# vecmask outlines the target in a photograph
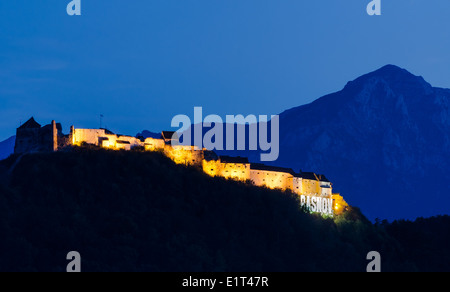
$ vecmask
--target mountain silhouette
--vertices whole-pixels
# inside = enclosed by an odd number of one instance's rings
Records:
[[[0,142],[0,160],[4,159],[11,155],[14,151],[15,140],[15,136],[13,136],[4,141]]]
[[[412,219],[450,213],[450,200],[447,196],[450,191],[450,109],[450,89],[434,88],[422,78],[394,65],[387,65],[375,71],[362,76],[348,83],[341,91],[324,96],[309,104],[290,109],[280,114],[280,145],[279,156],[276,161],[263,163],[290,168],[296,171],[311,171],[324,174],[334,183],[334,192],[340,192],[351,205],[360,207],[364,214],[371,219]],[[216,150],[219,155],[243,156],[248,157],[251,162],[260,162],[261,151]],[[246,144],[249,140],[247,124],[246,129]],[[203,136],[210,129],[203,127]],[[221,124],[222,130],[225,134],[225,124]],[[234,141],[238,140],[234,132]]]
[[[434,88],[422,78],[396,66],[388,65],[378,70],[360,77],[348,83],[341,91],[327,95],[311,103],[285,111],[280,116],[280,156],[275,164],[296,169],[300,168],[323,173],[334,183],[334,191],[341,192],[349,203],[359,207],[370,218],[410,218],[450,213],[449,183],[450,175],[450,89]],[[249,153],[253,162],[259,158],[255,154]]]
[[[157,139],[161,138],[161,133],[157,133],[146,130],[143,130],[143,131],[137,134],[136,137],[150,138],[154,138]]]

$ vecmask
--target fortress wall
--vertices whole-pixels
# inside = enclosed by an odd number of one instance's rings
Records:
[[[111,135],[105,134],[107,135],[101,136],[100,142],[100,146],[104,148],[111,149],[116,149],[116,135]]]
[[[208,161],[204,160],[202,162],[202,167],[204,172],[209,175],[213,177],[218,176],[220,176],[222,171],[222,167],[220,161],[216,160],[212,160]]]
[[[348,204],[340,194],[332,194],[333,208],[333,210],[334,214],[338,215],[342,214],[345,209],[348,208],[349,205]]]
[[[130,144],[119,142],[116,139],[115,144],[115,145],[113,149],[116,150],[124,150],[128,151],[132,149],[131,144]],[[120,139],[119,141],[121,141]]]
[[[254,183],[255,185],[260,186],[264,186],[272,189],[293,190],[293,175],[288,173],[271,171],[264,170],[252,169],[250,172],[250,178]]]
[[[110,134],[112,135],[106,135],[109,141],[110,147],[114,149],[121,150],[130,150],[134,148],[135,147],[143,147],[144,145],[145,144],[138,139],[134,137],[128,136],[122,136],[116,135]]]
[[[135,137],[115,135],[102,129],[75,129],[72,125],[70,135],[63,135],[61,131],[61,125],[54,122],[43,127],[31,120],[26,126],[17,129],[15,153],[23,153],[37,151],[56,151],[67,145],[76,145],[80,146],[83,142],[115,150],[129,150],[138,146],[143,147],[148,151],[162,150],[164,154],[178,164],[201,167],[205,173],[211,176],[217,176],[240,181],[250,180],[257,186],[263,186],[272,189],[290,190],[301,197],[302,204],[311,205],[311,210],[314,211],[314,206],[323,206],[317,210],[328,209],[327,202],[321,204],[326,200],[332,201],[333,212],[340,215],[348,206],[343,197],[332,193],[332,186],[330,182],[313,173],[293,176],[292,171],[285,171],[281,168],[272,168],[262,165],[250,164],[247,159],[227,157],[217,157],[206,154],[207,158],[212,158],[212,160],[205,160],[205,151],[195,146],[187,146],[181,145],[173,146],[160,139],[148,138],[143,141]]]
[[[292,191],[297,194],[299,195],[303,194],[303,182],[301,177],[295,177],[294,175],[293,180],[293,187]]]
[[[72,144],[79,146],[84,142],[90,144],[96,145],[105,148],[119,150],[130,150],[135,147],[140,146],[144,147],[145,144],[137,138],[130,136],[121,136],[113,134],[106,134],[106,131],[103,129],[73,129],[72,138]]]
[[[226,178],[234,179],[240,181],[245,181],[251,179],[250,170],[250,164],[244,163],[219,163],[223,166],[222,167],[220,175]]]
[[[144,146],[144,143],[140,141],[140,139],[130,136],[123,136],[113,135],[116,136],[116,145],[119,144],[121,144],[121,141],[124,141],[129,143],[131,149],[132,148],[142,146]]]
[[[17,130],[15,147],[15,153],[24,153],[34,151],[38,151],[40,138],[40,129],[38,128],[32,128],[30,129],[19,129]]]
[[[58,149],[58,130],[56,124],[56,123],[53,119],[51,123],[52,129],[52,151],[57,151]]]
[[[144,144],[145,150],[147,151],[151,151],[164,150],[165,143],[163,139],[146,138]]]
[[[321,188],[321,193],[319,193],[323,196],[329,197],[332,196],[332,188],[330,187],[321,187],[320,190]]]
[[[72,144],[72,139],[70,135],[64,135],[60,132],[58,132],[62,134],[58,134],[57,140],[58,150],[68,146],[71,146]]]
[[[80,146],[84,142],[88,144],[92,144],[94,145],[101,146],[100,143],[99,138],[102,137],[106,136],[105,134],[105,130],[103,129],[73,129],[72,137],[73,141],[72,140],[73,145]]]
[[[250,179],[250,164],[244,163],[223,163],[218,160],[214,160],[208,161],[202,160],[202,167],[204,172],[211,176],[218,176],[223,177],[228,179],[232,179],[240,181],[245,181]]]
[[[117,150],[123,149],[129,150],[136,146],[143,146],[148,151],[153,151],[162,150],[166,156],[178,164],[196,166],[201,167],[205,173],[213,177],[217,176],[240,181],[244,181],[251,180],[257,186],[263,186],[272,189],[290,190],[300,196],[305,200],[323,200],[320,198],[325,198],[332,199],[334,212],[339,215],[348,205],[340,194],[332,194],[332,190],[331,183],[307,178],[294,176],[290,173],[273,170],[257,169],[251,169],[251,163],[239,163],[223,162],[219,159],[206,161],[202,150],[194,146],[172,146],[161,139],[148,138],[143,142],[139,139],[129,136],[120,136],[112,134],[106,134],[104,129],[74,129],[72,140],[75,145],[79,145],[83,142]],[[36,139],[33,130],[32,130],[23,137],[29,140],[22,143],[25,145],[34,145]]]
[[[319,181],[315,180],[306,179],[302,179],[302,188],[303,194],[308,195],[316,195],[321,194],[321,190]]]
[[[56,124],[52,123],[53,124],[46,125],[40,128],[39,130],[38,151],[50,152],[57,151],[57,133]]]
[[[190,165],[195,166],[202,167],[203,155],[202,151],[198,150],[195,146],[176,146],[172,147],[171,145],[164,145],[164,154],[172,160],[177,164]]]

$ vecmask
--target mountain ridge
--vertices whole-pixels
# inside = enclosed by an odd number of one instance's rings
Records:
[[[289,109],[280,113],[280,156],[274,165],[323,173],[334,183],[334,191],[341,193],[351,205],[358,206],[372,220],[378,217],[384,219],[410,219],[423,216],[431,216],[450,213],[450,200],[445,200],[450,188],[444,183],[450,180],[450,156],[447,150],[450,146],[450,89],[433,87],[422,78],[394,65],[386,65],[377,70],[363,75],[347,83],[342,90],[328,94],[308,104]],[[259,153],[250,151],[240,151],[232,154],[250,157],[251,162],[259,162]]]
[[[12,136],[12,137],[0,142],[0,160],[7,158],[9,156],[14,153],[15,137],[16,136]]]
[[[278,162],[285,166],[294,164],[314,170],[318,169],[327,174],[335,184],[337,190],[342,190],[349,202],[358,206],[373,219],[377,216],[391,218],[402,216],[409,218],[424,215],[435,215],[431,206],[424,206],[423,212],[413,203],[407,204],[409,210],[400,209],[392,210],[382,204],[388,199],[396,201],[408,198],[418,203],[420,195],[415,191],[428,189],[433,195],[428,196],[433,201],[440,199],[448,188],[442,184],[440,191],[437,185],[429,188],[427,183],[419,183],[421,179],[439,178],[444,181],[449,179],[449,156],[446,150],[450,148],[450,114],[449,110],[450,90],[441,88],[434,88],[420,76],[416,76],[403,69],[392,65],[388,65],[349,82],[342,90],[325,96],[307,105],[294,108],[280,114],[280,158]],[[369,191],[366,198],[359,197],[356,193],[358,189],[364,190],[363,184],[373,189],[379,188],[379,192],[386,195],[376,195],[376,191]],[[450,208],[435,208],[438,213],[448,213]],[[404,185],[403,187],[393,186],[394,181]],[[387,182],[389,187],[379,186]],[[374,201],[373,197],[377,197],[379,202]],[[362,182],[355,185],[354,180]],[[372,210],[369,205],[376,206]],[[333,168],[333,164],[340,165]]]

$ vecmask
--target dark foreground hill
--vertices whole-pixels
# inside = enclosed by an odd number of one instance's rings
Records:
[[[421,228],[413,228],[418,223],[404,222],[386,223],[373,225],[355,209],[338,218],[328,219],[305,213],[299,207],[296,197],[287,193],[259,188],[246,184],[208,177],[199,170],[175,165],[160,153],[124,152],[112,152],[101,150],[76,149],[69,152],[26,155],[22,157],[13,156],[0,163],[4,179],[0,187],[0,271],[66,271],[66,253],[74,250],[81,253],[82,271],[365,271],[367,263],[366,254],[373,249],[382,253],[382,270],[449,270],[448,254],[449,238],[448,217],[434,218],[437,222],[422,221]],[[440,227],[436,234],[431,226]]]

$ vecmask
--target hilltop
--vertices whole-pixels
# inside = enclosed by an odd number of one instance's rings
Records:
[[[20,159],[14,155],[0,163],[3,168],[13,169],[7,183],[0,185],[0,271],[65,271],[67,252],[73,250],[81,252],[83,271],[365,271],[367,263],[365,258],[368,251],[377,249],[383,256],[383,270],[406,270],[448,268],[448,261],[438,267],[430,256],[422,266],[417,266],[405,245],[410,233],[410,225],[404,230],[404,223],[372,225],[356,208],[332,220],[300,210],[298,197],[289,193],[257,187],[245,183],[210,177],[195,168],[177,165],[160,153],[131,151],[110,151],[99,149],[75,148],[61,152],[23,155]],[[447,233],[440,233],[437,244],[429,247],[439,250],[449,242]],[[403,236],[396,240],[389,231],[391,227]],[[420,239],[420,228],[415,231],[416,240]],[[444,251],[436,254],[447,255]]]

